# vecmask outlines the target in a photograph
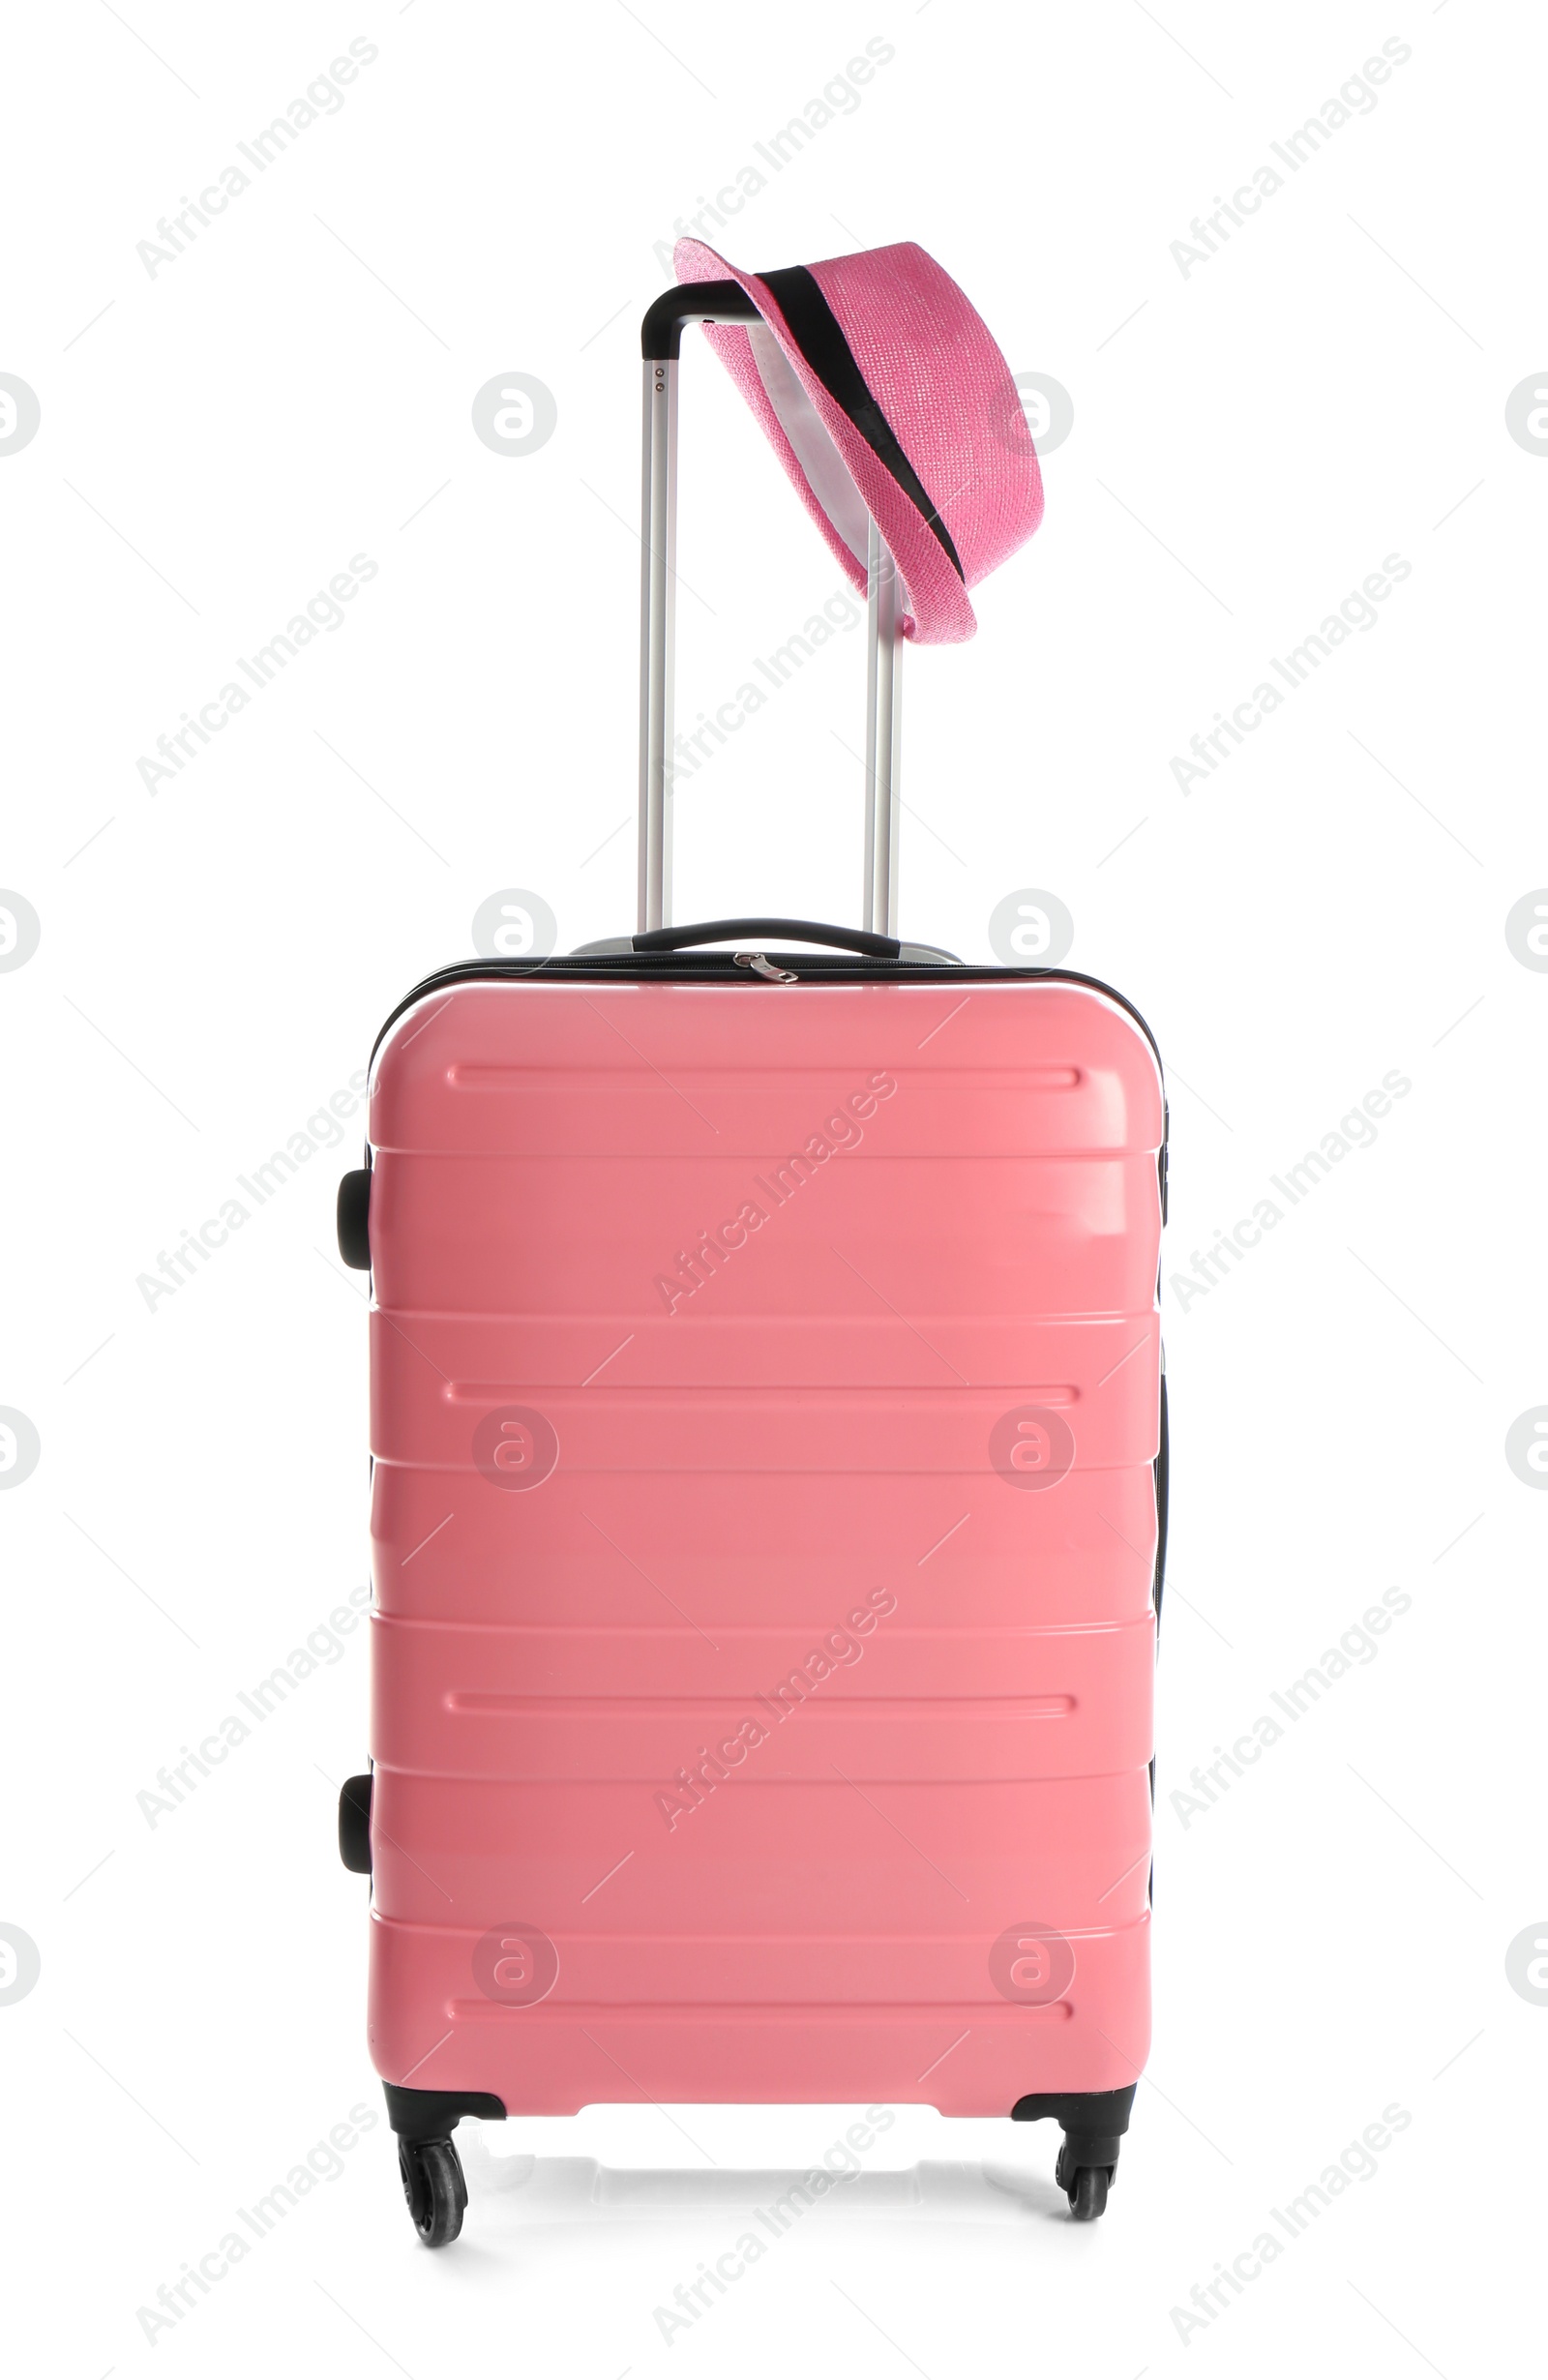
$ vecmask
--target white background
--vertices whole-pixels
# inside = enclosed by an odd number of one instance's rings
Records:
[[[10,2359],[22,2371],[466,2373],[1055,2371],[1499,2372],[1533,2328],[1546,2012],[1506,1981],[1506,1946],[1548,1919],[1540,1805],[1545,1499],[1506,1467],[1506,1428],[1548,1397],[1540,1200],[1544,977],[1506,949],[1505,913],[1548,877],[1538,726],[1545,459],[1506,433],[1508,393],[1548,363],[1539,242],[1544,25],[1527,6],[1087,7],[506,8],[431,0],[235,9],[65,0],[10,20],[3,133],[9,289],[1,366],[38,392],[39,434],[4,455],[4,882],[42,917],[38,955],[2,977],[8,1257],[0,1396],[42,1433],[38,1470],[4,1498],[6,1861],[0,1915],[40,1946],[38,1987],[1,2010]],[[1393,1069],[1413,1091],[1222,1283],[1168,1304],[1175,1532],[1160,1669],[1155,2049],[1107,2219],[1077,2229],[1052,2187],[1054,2132],[905,2111],[843,2191],[668,2346],[652,2313],[746,2227],[746,2205],[834,2141],[852,2110],[690,2111],[615,2110],[461,2132],[473,2198],[461,2246],[431,2256],[408,2230],[385,2123],[152,2347],[135,2315],[358,2103],[380,2104],[364,2047],[365,1886],[336,1862],[334,1793],[366,1752],[364,1632],[154,1829],[135,1799],[365,1577],[365,1303],[333,1258],[332,1201],[355,1123],[154,1311],[135,1282],[345,1084],[408,984],[469,948],[474,907],[506,885],[540,891],[567,947],[633,924],[639,313],[668,277],[652,251],[878,34],[896,54],[717,240],[755,268],[914,237],[964,283],[1017,370],[1055,375],[1074,401],[1039,537],[980,594],[974,643],[908,656],[903,927],[978,959],[1006,892],[1052,888],[1077,921],[1072,961],[1136,998],[1168,1058],[1174,1133],[1170,1279]],[[837,638],[681,798],[677,914],[858,911],[860,634]],[[694,346],[685,369],[680,714],[713,707],[837,588],[838,574],[716,365]],[[378,574],[271,688],[154,796],[135,766],[359,552]],[[380,52],[330,113],[154,277],[135,251],[357,36]],[[1412,575],[1231,759],[1184,795],[1169,764],[1394,552]],[[1393,1586],[1413,1606],[1256,1767],[1185,1826],[1170,1798]],[[1170,249],[1394,35],[1413,56],[1215,255],[1183,275]],[[1172,2314],[1393,2102],[1413,2121],[1284,2255],[1184,2339]],[[553,391],[559,426],[538,452],[496,455],[471,432],[473,393],[514,370]]]

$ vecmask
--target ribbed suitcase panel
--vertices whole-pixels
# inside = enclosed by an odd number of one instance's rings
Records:
[[[1153,1636],[1148,1615],[1120,1626],[962,1632],[930,1625],[900,1626],[894,1611],[860,1613],[869,1629],[840,1621],[792,1662],[788,1628],[744,1629],[719,1638],[640,1628],[610,1635],[376,1620],[376,1676],[413,1675],[419,1687],[412,1703],[388,1690],[377,1697],[372,1734],[377,1767],[411,1777],[632,1785],[640,1831],[660,1824],[653,1798],[663,1782],[705,1754],[714,1767],[759,1783],[783,1777],[952,1781],[964,1775],[964,1729],[973,1729],[972,1778],[1064,1777],[1119,1773],[1147,1762]]]
[[[767,987],[541,982],[456,987],[401,1019],[379,1059],[372,1102],[373,1761],[372,2053],[388,2080],[496,2093],[512,2111],[566,2112],[596,2098],[926,2099],[952,2113],[1004,2113],[1028,2091],[1108,2089],[1137,2074],[1148,2040],[1147,1904],[1161,1093],[1150,1048],[1116,1004],[1076,987],[1030,983]]]
[[[938,1470],[855,1474],[819,1470],[800,1480],[800,1559],[790,1558],[789,1479],[782,1471],[695,1473],[691,1532],[670,1501],[641,1502],[634,1473],[572,1474],[563,1459],[542,1493],[468,1499],[466,1472],[377,1463],[374,1487],[378,1607],[400,1616],[570,1628],[582,1645],[598,1632],[666,1626],[685,1648],[684,1613],[721,1638],[770,1614],[811,1639],[874,1589],[893,1589],[931,1629],[1085,1623],[1095,1613],[1117,1621],[1149,1608],[1155,1502],[1148,1464],[1093,1472],[1072,1469],[1056,1493],[984,1496],[981,1440],[973,1476]],[[521,1579],[520,1605],[513,1618],[512,1577]],[[1028,1604],[1027,1578],[1036,1578],[1035,1607]]]

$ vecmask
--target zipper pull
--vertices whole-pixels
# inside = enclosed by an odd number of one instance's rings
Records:
[[[773,965],[762,952],[738,952],[733,954],[733,962],[736,966],[748,968],[764,980],[782,984],[792,984],[800,980],[796,974]]]

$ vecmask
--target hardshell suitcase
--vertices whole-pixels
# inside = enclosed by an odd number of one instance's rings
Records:
[[[373,1056],[367,1169],[342,1185],[341,1246],[372,1270],[372,1772],[344,1788],[341,1848],[372,1876],[370,2032],[421,2238],[454,2238],[465,2199],[451,2130],[461,2114],[571,2113],[593,2101],[923,2101],[949,2115],[1055,2116],[1065,2131],[1058,2175],[1077,2216],[1100,2214],[1147,2047],[1152,1668],[1165,1532],[1165,1428],[1157,1299],[1167,1110],[1150,1033],[1118,994],[1064,970],[964,965],[894,936],[897,588],[873,537],[867,931],[759,919],[670,929],[670,622],[676,333],[682,319],[747,319],[730,284],[675,291],[647,317],[640,933],[569,957],[457,964],[419,985],[388,1022]]]

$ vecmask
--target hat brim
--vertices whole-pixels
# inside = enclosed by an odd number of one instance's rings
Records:
[[[836,319],[809,273],[799,270],[767,278],[742,271],[701,242],[684,239],[675,247],[674,266],[682,283],[732,280],[750,296],[778,349],[759,355],[755,331],[743,326],[706,325],[704,335],[726,365],[851,584],[865,591],[864,518],[873,518],[900,572],[906,594],[905,635],[920,642],[958,642],[975,634],[976,622],[954,549],[932,493],[924,488],[867,387]]]

